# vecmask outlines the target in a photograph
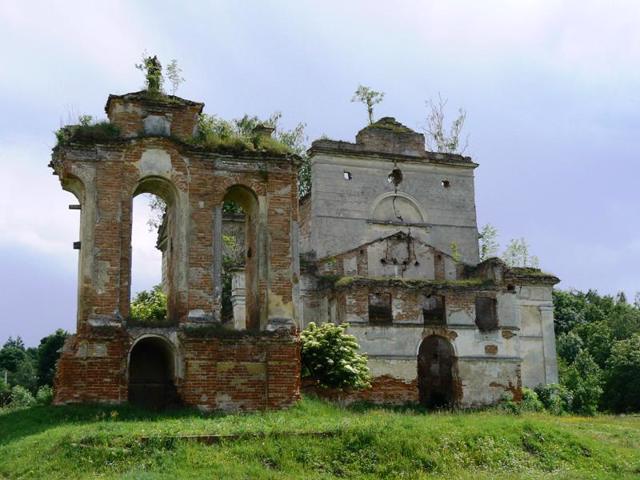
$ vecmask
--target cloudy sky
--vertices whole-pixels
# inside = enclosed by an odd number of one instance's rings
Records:
[[[544,268],[562,278],[561,288],[596,289],[603,293],[640,291],[640,116],[640,1],[490,1],[332,1],[232,1],[187,2],[151,1],[0,1],[0,341],[20,334],[30,346],[57,327],[74,330],[77,255],[71,243],[78,239],[78,212],[66,209],[76,199],[63,191],[47,166],[55,139],[52,131],[83,113],[102,118],[107,94],[139,90],[144,80],[134,66],[145,49],[165,62],[177,58],[187,80],[178,93],[183,97],[206,102],[205,110],[230,119],[248,113],[264,116],[282,110],[285,128],[305,121],[310,140],[323,135],[351,141],[366,122],[365,108],[349,101],[359,82],[387,93],[375,116],[392,116],[418,131],[425,125],[425,100],[440,94],[448,98],[452,115],[459,105],[468,111],[469,154],[481,165],[476,173],[478,223],[491,223],[499,229],[502,245],[515,237],[525,237]],[[156,280],[157,263],[148,245],[144,215],[136,217],[134,289],[150,287]]]

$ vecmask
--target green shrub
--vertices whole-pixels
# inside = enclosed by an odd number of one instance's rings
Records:
[[[118,127],[108,121],[93,122],[93,118],[88,115],[81,115],[79,118],[79,124],[75,125],[68,125],[63,127],[56,131],[56,137],[59,145],[63,145],[71,143],[89,143],[109,141],[118,138],[120,134]]]
[[[539,412],[544,410],[544,405],[539,399],[537,393],[532,389],[524,387],[522,390],[522,396],[521,407],[522,411],[529,412]]]
[[[131,320],[137,323],[160,323],[166,321],[167,317],[167,298],[160,285],[155,285],[151,291],[144,290],[138,293],[135,298],[131,303],[130,316]]]
[[[640,411],[640,334],[636,334],[628,339],[615,342],[612,348],[611,353],[606,365],[605,376],[605,406],[616,412],[631,411]]]
[[[535,391],[545,410],[555,415],[560,415],[568,412],[571,410],[573,398],[572,394],[565,386],[558,384],[549,384],[547,385],[541,385],[535,388]]]
[[[53,397],[53,390],[51,386],[46,385],[39,388],[36,394],[35,398],[37,405],[48,405],[52,403]]]
[[[370,376],[366,356],[358,353],[359,347],[355,337],[344,332],[349,324],[336,325],[330,322],[319,326],[312,322],[301,334],[302,348],[302,376],[314,379],[323,387],[334,388],[365,388],[370,386]]]
[[[21,408],[30,407],[35,405],[36,401],[30,391],[19,385],[17,385],[12,388],[11,393],[11,400],[8,407],[15,408]]]
[[[582,350],[578,354],[574,363],[567,368],[563,375],[562,383],[571,393],[573,397],[572,408],[572,412],[583,415],[595,415],[603,391],[602,386],[602,372],[591,356],[586,350]]]

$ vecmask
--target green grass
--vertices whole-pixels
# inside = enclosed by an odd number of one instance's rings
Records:
[[[166,479],[213,478],[238,479],[318,479],[341,478],[396,479],[445,478],[478,479],[555,478],[640,478],[640,416],[556,417],[540,414],[511,415],[495,411],[459,413],[427,413],[417,409],[386,409],[362,406],[346,409],[316,399],[306,399],[287,411],[226,415],[205,415],[190,410],[156,414],[125,407],[78,406],[74,407],[40,407],[0,414],[0,478],[32,478],[63,479],[86,478]],[[213,445],[205,445],[175,438],[195,434],[241,435]],[[327,432],[327,436],[299,436],[292,433]]]

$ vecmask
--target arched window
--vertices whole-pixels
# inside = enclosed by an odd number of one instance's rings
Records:
[[[236,329],[251,329],[256,330],[260,328],[260,315],[258,289],[258,258],[259,254],[258,213],[258,202],[257,197],[251,189],[241,185],[234,185],[228,189],[224,197],[223,206],[222,251],[222,273],[221,318],[222,322],[232,322]]]
[[[176,292],[175,285],[176,256],[174,255],[176,236],[175,214],[176,198],[172,185],[163,178],[150,177],[142,180],[135,190],[132,201],[131,271],[131,306],[128,319],[133,323],[156,325],[172,324],[177,321],[174,308]]]

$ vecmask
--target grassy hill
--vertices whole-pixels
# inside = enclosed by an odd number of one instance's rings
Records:
[[[170,479],[181,478],[272,479],[387,478],[391,479],[448,478],[488,479],[543,478],[640,478],[640,416],[556,417],[541,414],[511,415],[496,411],[457,413],[426,413],[416,409],[342,408],[314,399],[306,399],[288,411],[230,415],[203,415],[193,410],[155,414],[124,407],[40,407],[0,414],[0,478],[31,478],[62,479],[85,478]],[[181,437],[207,434],[210,445]]]

